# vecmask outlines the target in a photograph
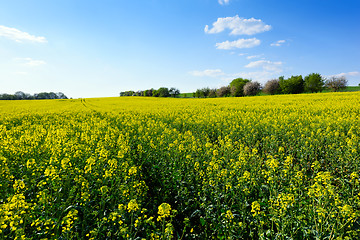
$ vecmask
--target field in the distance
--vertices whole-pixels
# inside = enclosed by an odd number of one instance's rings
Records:
[[[0,101],[0,239],[220,239],[357,239],[360,234],[360,92],[334,93],[207,99],[144,98],[137,97],[64,100]]]

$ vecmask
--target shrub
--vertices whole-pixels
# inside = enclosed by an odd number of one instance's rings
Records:
[[[261,87],[260,83],[255,81],[256,82],[249,82],[245,84],[244,89],[244,94],[247,96],[254,96],[256,95],[261,91]]]
[[[144,96],[144,91],[139,90],[135,92],[134,95],[137,96]]]
[[[336,92],[342,89],[345,89],[347,85],[348,82],[344,75],[339,77],[334,76],[332,77],[331,77],[325,81],[325,86],[331,90],[331,91]]]
[[[217,89],[213,88],[215,89],[210,89],[209,95],[208,96],[209,98],[213,98],[217,97],[217,93],[216,95]]]
[[[150,97],[153,96],[154,89],[152,88],[147,90],[146,90],[143,92],[144,96]]]
[[[129,91],[120,92],[120,96],[133,96],[133,95],[135,92],[131,90]]]
[[[200,89],[197,89],[195,93],[195,97],[200,98],[204,98],[208,97],[208,96],[210,92],[210,88],[204,88]]]
[[[268,81],[267,81],[263,89],[263,92],[267,94],[273,95],[275,94],[279,94],[281,92],[280,88],[279,79],[273,79]]]
[[[230,96],[230,87],[228,86],[224,86],[220,88],[216,91],[216,95],[219,97],[226,97]]]

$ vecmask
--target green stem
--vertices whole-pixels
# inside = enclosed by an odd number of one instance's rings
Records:
[[[179,240],[183,240],[182,239],[184,236],[186,230],[186,226],[185,225],[181,236]]]
[[[164,239],[165,235],[165,228],[164,230],[165,226],[165,219],[164,217],[162,224],[162,239]]]
[[[130,236],[132,236],[133,232],[133,226],[134,214],[132,211],[131,218],[131,223],[130,232]]]

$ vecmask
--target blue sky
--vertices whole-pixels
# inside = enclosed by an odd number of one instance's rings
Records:
[[[105,97],[118,96],[120,91],[165,87],[177,87],[182,92],[191,92],[203,87],[218,87],[226,85],[233,79],[239,77],[247,78],[264,83],[268,80],[281,76],[304,75],[315,72],[324,76],[345,75],[349,81],[349,85],[359,85],[360,78],[360,0],[304,0],[292,1],[242,0],[135,0],[129,1],[117,0],[53,0],[13,0],[1,2],[0,13],[0,93],[12,93],[19,91],[33,94],[44,91],[64,92],[68,97]]]

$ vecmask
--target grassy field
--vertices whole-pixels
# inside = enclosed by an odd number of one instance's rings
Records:
[[[360,232],[360,92],[331,93],[208,99],[154,98],[137,97],[64,100],[0,101],[0,239],[358,239]]]
[[[184,98],[192,98],[193,97],[193,93],[181,93],[179,96],[179,97]]]
[[[348,86],[344,89],[340,91],[342,92],[347,92],[360,91],[360,86]],[[330,90],[326,89],[322,92],[330,92]]]
[[[349,86],[347,87],[346,87],[345,91],[344,89],[345,92],[352,91],[360,91],[360,86]]]

